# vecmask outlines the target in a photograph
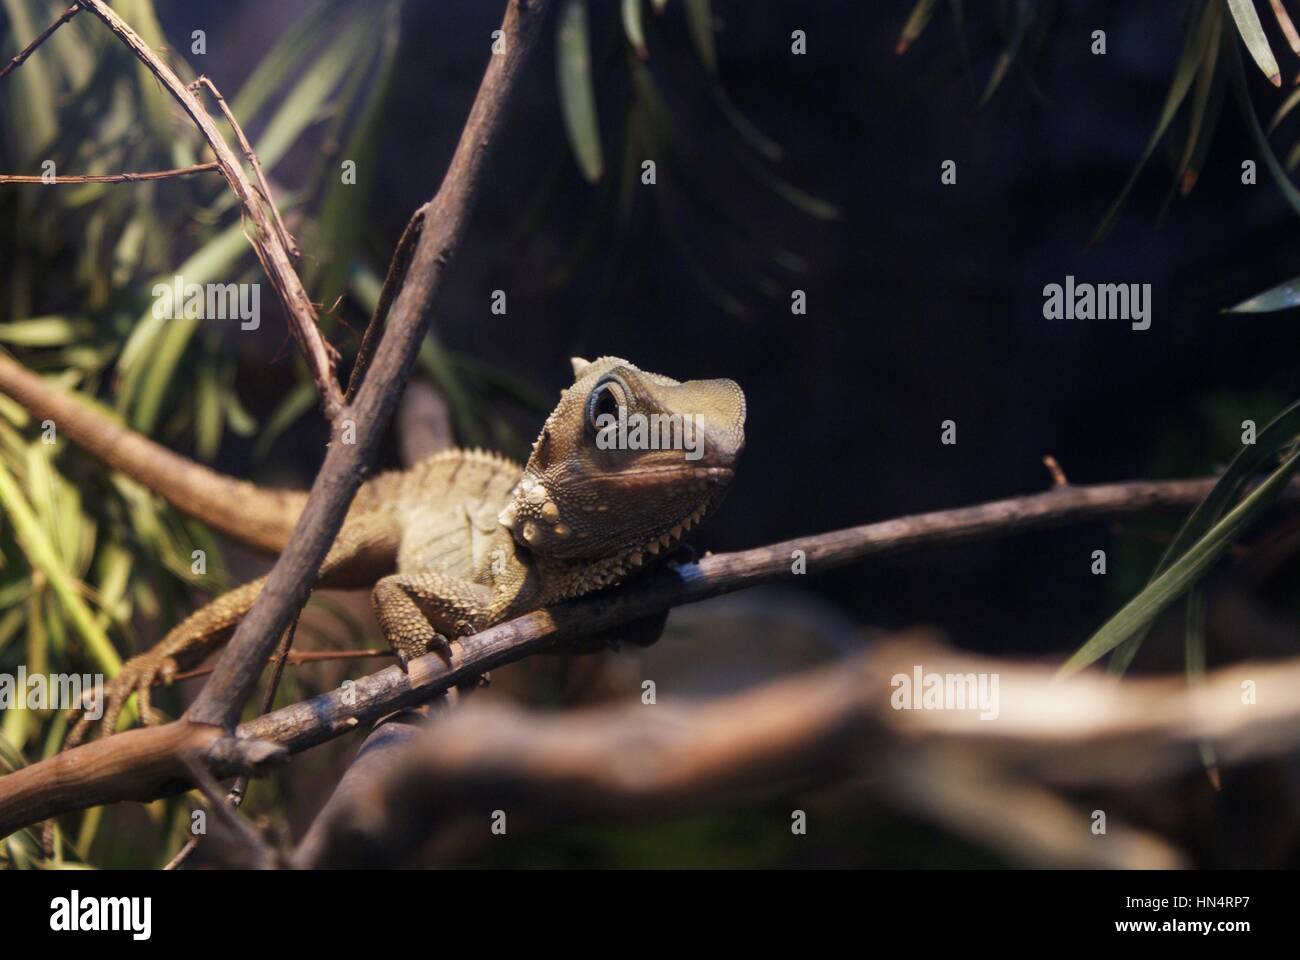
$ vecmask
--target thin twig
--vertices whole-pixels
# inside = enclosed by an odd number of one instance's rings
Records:
[[[1063,470],[1054,456],[1049,454],[1043,456],[1042,461],[1047,468],[1051,477],[1054,487],[1060,487],[1067,486],[1069,482]]]
[[[396,655],[388,648],[366,648],[354,650],[323,650],[305,651],[291,650],[286,659],[287,664],[294,667],[307,664],[353,660],[358,659],[391,658]],[[173,683],[194,679],[209,675],[215,670],[215,665],[209,665],[178,673],[173,678]],[[155,678],[154,686],[166,686],[166,682],[161,678]],[[274,662],[279,658],[277,654],[270,662]]]
[[[68,7],[57,19],[5,65],[0,71],[0,82],[20,65],[61,26],[68,21],[82,9],[81,3],[77,2]]]
[[[302,256],[293,237],[284,224],[259,160],[256,154],[224,97],[212,81],[206,75],[202,75],[190,85],[190,89],[196,89],[200,86],[206,87],[217,103],[223,115],[231,127],[244,154],[255,174],[260,194],[271,211],[276,229],[281,241],[292,258],[296,260]]]
[[[399,294],[395,298],[370,370],[356,395],[335,421],[335,434],[294,532],[268,577],[266,585],[235,632],[212,677],[185,714],[189,720],[233,730],[273,645],[304,604],[318,571],[341,526],[347,509],[371,462],[429,325],[429,308],[464,235],[468,218],[484,177],[485,159],[504,122],[505,108],[518,85],[522,70],[539,34],[546,4],[538,0],[510,0],[501,29],[505,52],[491,57],[445,177],[432,202]],[[353,427],[345,441],[344,422]]]
[[[270,712],[285,670],[287,660],[295,638],[298,620],[294,619],[285,632],[274,660],[271,676],[267,684],[259,711],[259,716]],[[249,778],[247,774],[241,774],[235,781],[227,798],[230,803],[237,807],[241,805],[248,786]]]
[[[274,865],[276,859],[274,853],[256,829],[237,813],[237,804],[228,803],[222,795],[220,785],[208,771],[201,760],[194,756],[184,756],[183,760],[193,781],[208,800],[213,815],[229,829],[231,834],[247,852],[253,867],[265,869]],[[169,863],[168,868],[174,869],[173,865]]]
[[[428,208],[426,204],[418,208],[407,223],[400,237],[389,265],[376,306],[365,330],[350,376],[345,396],[348,403],[354,399],[372,359],[393,300],[405,278],[416,244],[423,229],[424,221]]]
[[[127,183],[151,181],[182,177],[204,172],[219,171],[218,162],[212,161],[179,168],[146,172],[128,172],[104,175],[67,175],[51,177],[45,177],[41,175],[22,175],[0,174],[0,183],[56,185],[98,183]]]
[[[225,141],[212,118],[194,94],[117,13],[101,0],[79,0],[82,7],[99,18],[135,55],[170,93],[196,125],[213,151],[220,170],[233,191],[253,229],[248,238],[272,285],[286,308],[292,330],[312,372],[326,417],[334,423],[343,404],[342,393],[334,375],[334,364],[338,354],[321,337],[314,306],[293,266],[293,256],[275,225],[268,218],[258,190],[245,174],[240,159]]]
[[[285,634],[273,662],[273,671],[261,704],[260,714],[264,714],[270,710],[274,701],[296,633],[297,621],[295,620]],[[249,782],[249,774],[241,773],[235,780],[222,803],[216,804],[223,807],[227,804],[234,808],[240,807],[246,794]],[[184,846],[163,869],[168,871],[175,870],[184,863],[197,847],[199,843],[199,836],[191,836]]]

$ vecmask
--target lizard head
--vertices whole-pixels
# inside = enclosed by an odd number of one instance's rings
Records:
[[[624,559],[629,570],[670,548],[724,498],[744,443],[745,397],[737,383],[724,379],[681,382],[641,370],[623,359],[607,357],[591,361],[573,359],[575,380],[546,421],[510,501],[499,517],[519,544],[540,557],[568,560]]]

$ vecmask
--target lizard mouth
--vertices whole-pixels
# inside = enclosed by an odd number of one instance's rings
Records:
[[[629,570],[636,570],[666,554],[671,554],[688,532],[701,522],[711,506],[705,503],[665,532],[624,553],[620,559],[622,564]]]
[[[700,467],[689,465],[673,465],[633,469],[615,473],[604,473],[591,475],[589,482],[605,485],[616,485],[628,488],[659,486],[667,482],[695,483],[705,485],[729,484],[735,475],[732,467]]]

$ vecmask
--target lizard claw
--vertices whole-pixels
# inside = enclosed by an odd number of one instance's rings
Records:
[[[117,675],[104,688],[101,695],[102,713],[101,736],[107,737],[114,734],[118,717],[132,693],[138,694],[140,715],[144,725],[156,725],[163,720],[162,714],[152,706],[151,693],[155,681],[160,680],[165,684],[172,683],[180,667],[173,657],[147,653],[128,660]],[[83,702],[81,716],[66,739],[64,750],[76,746],[86,738],[97,718],[86,712]]]
[[[409,662],[430,652],[435,649],[450,665],[452,658],[452,650],[450,642],[447,637],[440,633],[436,633],[428,640],[412,644],[394,643],[392,648],[397,658],[399,666],[404,673],[409,673]]]

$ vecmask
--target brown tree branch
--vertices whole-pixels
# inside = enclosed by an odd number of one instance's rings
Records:
[[[130,172],[102,175],[68,175],[46,178],[41,175],[22,175],[0,174],[0,183],[56,185],[96,183],[127,183],[160,180],[188,176],[198,173],[219,170],[219,165],[215,160],[181,168],[144,172]]]
[[[1198,504],[1216,481],[1208,479],[1055,487],[1048,492],[956,509],[909,516],[733,553],[706,556],[695,564],[658,569],[622,587],[532,613],[452,642],[450,664],[435,653],[412,661],[407,674],[394,665],[306,701],[277,710],[238,726],[236,738],[276,744],[294,754],[354,730],[394,711],[427,701],[452,686],[499,666],[679,605],[779,579],[793,579],[792,553],[803,550],[809,573],[818,573],[871,556],[881,556],[927,546],[969,541],[1055,525],[1160,510],[1183,510]],[[165,785],[153,775],[154,765],[165,762],[132,742],[150,731],[134,730],[86,744],[25,769],[23,782],[0,776],[0,837],[34,821],[95,804],[101,795],[122,793],[157,798]],[[34,805],[27,796],[41,779],[56,781],[67,769],[54,763],[63,757],[94,766],[95,781],[77,780],[78,790],[64,790],[54,783],[43,793],[44,803]],[[1293,483],[1281,494],[1280,503],[1300,501],[1300,484]],[[1039,721],[1048,725],[1059,702],[1039,705]],[[1291,666],[1289,679],[1300,689],[1300,666]],[[1283,698],[1280,707],[1300,712],[1300,705]],[[99,784],[98,780],[128,780],[131,786]],[[255,679],[266,653],[250,667]]]
[[[0,82],[17,68],[42,44],[60,27],[74,17],[82,8],[80,2],[75,2],[61,13],[58,18],[15,56],[0,70]]]
[[[1182,858],[1165,843],[1130,830],[1122,838],[1092,839],[1086,815],[1065,805],[1049,788],[1151,783],[1199,766],[1198,741],[1208,736],[1231,763],[1294,751],[1300,746],[1300,659],[1273,665],[1249,664],[1218,672],[1191,689],[1181,677],[1118,682],[1096,671],[1058,684],[1049,667],[959,655],[942,645],[905,641],[881,644],[837,665],[706,702],[621,705],[554,714],[474,701],[443,718],[429,735],[413,738],[387,766],[326,811],[294,858],[298,867],[408,863],[461,815],[475,816],[486,834],[491,810],[504,809],[511,825],[581,818],[622,819],[684,811],[775,784],[791,790],[844,779],[864,783],[872,792],[913,808],[919,794],[928,798],[928,814],[972,834],[985,827],[983,842],[1043,865],[1177,866]],[[997,677],[996,714],[982,717],[980,709],[898,709],[892,694],[919,668],[930,674]],[[1030,837],[1006,816],[1018,806],[1033,817]],[[1069,817],[1080,843],[1053,842],[1062,820]],[[1001,803],[1004,836],[987,836],[991,809]],[[1245,703],[1241,684],[1253,683],[1258,699]]]
[[[67,751],[0,777],[0,837],[64,811],[130,800],[145,802],[189,788],[190,778],[185,758],[198,755],[220,776],[231,776],[284,760],[288,756],[283,749],[263,742],[228,737],[217,727],[180,722],[129,731],[133,735],[119,743],[115,737],[93,743],[110,749]]]
[[[259,194],[271,211],[277,236],[290,256],[296,261],[302,255],[293,237],[284,224],[277,206],[274,202],[271,189],[256,154],[221,92],[206,75],[200,75],[190,86],[191,90],[204,87],[210,92],[233,131],[244,155],[256,177]]]
[[[233,729],[274,644],[304,603],[321,564],[339,530],[351,500],[370,463],[428,327],[430,305],[440,287],[447,264],[456,253],[481,182],[489,147],[496,141],[510,97],[540,31],[545,3],[541,0],[510,0],[501,29],[506,50],[492,56],[442,184],[428,207],[424,225],[371,366],[356,395],[336,419],[334,437],[295,530],[250,611],[235,632],[214,673],[186,714],[188,720]]]
[[[418,238],[422,232],[424,221],[428,208],[427,204],[417,209],[408,222],[401,235],[390,262],[375,309],[366,327],[350,376],[345,396],[349,403],[354,399],[372,359],[392,304],[408,271]]]
[[[284,659],[288,666],[300,666],[306,664],[361,659],[392,658],[396,655],[388,648],[373,648],[350,650],[316,650],[302,651],[294,649],[289,651]],[[215,664],[177,673],[172,679],[174,683],[210,675],[215,670]],[[278,653],[267,660],[270,665],[275,666],[280,660]],[[165,686],[167,682],[160,678],[156,678],[153,686]]]
[[[333,371],[336,354],[325,342],[319,331],[315,309],[292,264],[296,249],[286,245],[288,234],[269,220],[258,189],[249,180],[238,157],[225,141],[212,118],[195,96],[164,61],[102,0],[78,0],[82,7],[99,18],[136,56],[169,92],[196,125],[212,149],[219,168],[241,205],[244,214],[254,227],[249,239],[270,281],[286,308],[292,329],[314,378],[326,417],[334,422],[342,406],[342,394]],[[232,123],[241,138],[237,124]],[[266,194],[269,206],[269,189]]]
[[[491,669],[553,647],[585,638],[677,606],[768,582],[796,578],[793,568],[796,552],[803,555],[808,573],[819,573],[860,560],[932,545],[970,541],[1056,525],[1155,510],[1188,509],[1199,503],[1214,485],[1214,479],[1054,487],[1047,492],[950,510],[914,515],[792,540],[739,552],[706,556],[694,564],[658,569],[619,589],[600,593],[534,612],[452,642],[450,662],[435,653],[410,662],[407,674],[394,666],[362,678],[347,687],[277,711],[239,727],[239,734],[278,743],[297,753],[399,709],[417,703]],[[1300,501],[1300,484],[1292,483],[1281,496],[1282,503]]]

